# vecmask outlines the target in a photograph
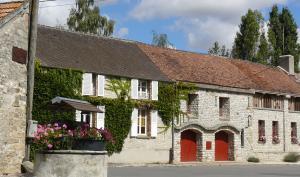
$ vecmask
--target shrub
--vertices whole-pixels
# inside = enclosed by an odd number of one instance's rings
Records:
[[[257,163],[260,162],[259,158],[254,157],[250,157],[246,160],[249,162]]]
[[[286,155],[285,154],[283,161],[286,162],[298,162],[299,158],[299,155],[296,153],[290,153]]]

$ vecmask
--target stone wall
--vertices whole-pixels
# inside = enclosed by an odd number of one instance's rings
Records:
[[[20,172],[21,162],[24,157],[25,145],[26,110],[26,94],[27,76],[26,65],[17,63],[12,60],[12,50],[13,46],[27,50],[28,28],[28,12],[16,16],[10,21],[0,28],[0,101],[0,170],[0,174],[5,173],[15,173]]]

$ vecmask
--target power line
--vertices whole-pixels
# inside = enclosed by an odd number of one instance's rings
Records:
[[[62,4],[52,5],[45,6],[41,6],[38,8],[43,8],[56,7],[67,6],[76,5],[76,1],[75,3]],[[41,0],[43,1],[39,1],[43,3],[47,2],[51,2],[64,1],[62,0]],[[103,2],[106,0],[94,0],[94,2]]]

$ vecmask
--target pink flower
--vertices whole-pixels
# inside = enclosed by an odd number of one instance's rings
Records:
[[[52,149],[53,145],[51,144],[49,144],[47,145],[49,149]]]
[[[55,123],[54,126],[57,127],[59,126],[58,123]]]
[[[65,124],[63,124],[63,128],[66,129],[67,129],[67,125]]]
[[[38,136],[35,136],[35,138],[36,140],[40,140],[40,136],[36,135]]]
[[[48,133],[46,132],[45,131],[44,136],[48,136]]]
[[[69,136],[73,136],[73,132],[70,130],[68,130],[68,134]]]

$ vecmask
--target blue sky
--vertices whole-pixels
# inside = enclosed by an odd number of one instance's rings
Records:
[[[100,4],[101,15],[104,15],[116,21],[115,31],[114,36],[117,37],[149,43],[152,41],[152,29],[159,33],[166,33],[171,43],[178,49],[200,52],[205,52],[212,44],[216,40],[230,48],[231,46],[240,21],[240,17],[245,14],[248,9],[257,9],[261,11],[265,17],[267,22],[268,17],[268,13],[273,4],[279,4],[280,7],[286,6],[291,10],[298,25],[300,28],[300,0],[209,0],[120,0],[99,0],[95,1]],[[56,6],[62,4],[74,4],[74,0],[57,0],[53,2],[41,3],[40,14],[39,23],[47,25],[54,26],[58,24],[64,25],[70,9],[73,5],[60,6]],[[56,7],[45,7],[47,6],[54,6]]]

